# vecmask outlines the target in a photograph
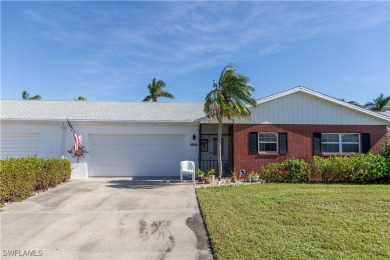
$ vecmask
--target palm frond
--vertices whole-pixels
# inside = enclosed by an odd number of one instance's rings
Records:
[[[174,99],[174,95],[169,92],[165,91],[161,91],[159,94],[160,97],[165,97],[169,98]]]
[[[163,90],[166,86],[166,84],[165,82],[161,80],[157,80],[156,78],[153,78],[151,83],[147,86],[149,93],[149,95],[142,101],[147,101],[158,102],[158,98],[161,97],[174,98],[173,94]]]
[[[255,106],[256,102],[252,95],[255,89],[252,85],[248,84],[249,78],[244,75],[236,73],[236,69],[232,65],[228,65],[221,72],[218,82],[213,81],[213,89],[206,97],[205,107],[204,111],[209,118],[218,118],[216,119],[226,118],[232,120],[233,118],[250,117],[251,112],[247,105]]]
[[[390,96],[384,96],[384,95],[382,92],[378,97],[371,102],[366,103],[364,106],[364,107],[369,109],[373,111],[385,111],[390,104]]]
[[[31,100],[40,100],[41,98],[41,96],[39,95],[35,95],[35,96],[28,98]]]
[[[21,96],[22,94],[22,99],[25,100],[27,100],[29,96],[29,94],[25,89],[23,92],[22,90]]]
[[[151,100],[151,96],[146,96],[143,100],[143,102],[147,102]]]

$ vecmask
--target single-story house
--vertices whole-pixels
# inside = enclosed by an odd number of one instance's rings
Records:
[[[217,167],[217,121],[206,119],[203,109],[203,103],[169,103],[76,101],[1,100],[1,158],[29,156],[64,158],[71,160],[73,164],[73,177],[124,176],[178,176],[180,160],[194,160],[199,168],[206,170]],[[385,115],[370,111],[303,87],[297,87],[292,89],[257,100],[257,106],[251,108],[252,112],[252,119],[237,119],[232,122],[224,122],[222,142],[222,157],[226,175],[233,169],[258,170],[260,166],[270,162],[279,162],[289,158],[301,158],[310,163],[314,155],[365,153],[370,150],[377,153],[386,137],[387,128],[390,124],[390,118]],[[73,136],[69,129],[66,117],[82,135],[84,144],[88,153],[79,163],[67,152],[74,144]]]

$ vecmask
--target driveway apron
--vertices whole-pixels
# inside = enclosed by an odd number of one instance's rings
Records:
[[[74,180],[51,190],[32,197],[24,201],[10,204],[1,209],[1,259],[9,259],[138,259],[212,259],[207,237],[196,199],[192,183],[167,182],[160,180],[133,180],[129,178],[92,178],[86,179]]]

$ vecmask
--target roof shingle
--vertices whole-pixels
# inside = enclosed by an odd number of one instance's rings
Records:
[[[100,121],[126,121],[159,122],[193,122],[205,116],[203,109],[203,103],[166,103],[158,102],[154,103],[144,102],[112,102],[90,101],[53,101],[31,100],[0,100],[1,112],[0,118],[3,120],[9,119],[16,120],[63,120],[67,118],[71,120]]]

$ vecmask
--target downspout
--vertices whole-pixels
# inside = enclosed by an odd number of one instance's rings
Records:
[[[66,125],[63,121],[63,123],[61,123],[62,132],[61,149],[61,159],[65,159],[66,147],[65,149],[66,139]]]

